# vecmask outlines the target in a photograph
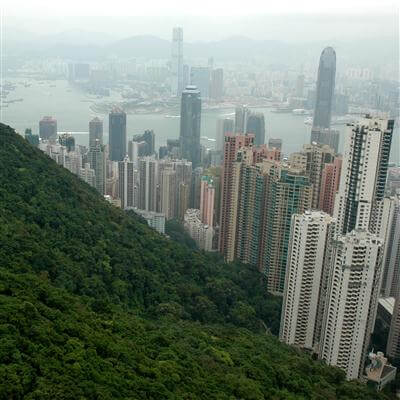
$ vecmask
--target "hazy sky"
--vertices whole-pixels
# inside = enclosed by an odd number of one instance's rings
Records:
[[[283,0],[276,1],[258,0],[203,0],[199,1],[177,0],[152,0],[148,1],[138,0],[134,1],[130,0],[88,0],[2,0],[3,15],[41,17],[50,16],[170,16],[174,15],[213,16],[217,15],[232,16],[241,16],[258,14],[295,13],[357,13],[388,12],[395,9],[397,2],[393,0]]]

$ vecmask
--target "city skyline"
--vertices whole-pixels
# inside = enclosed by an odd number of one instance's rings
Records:
[[[379,44],[381,35],[368,39],[392,4],[385,0],[368,35],[348,34],[353,21],[355,32],[369,22],[378,0],[367,0],[358,16],[354,12],[360,0],[339,1],[319,20],[320,2],[307,0],[298,22],[313,17],[315,23],[294,41],[287,40],[298,28],[278,22],[296,17],[300,7],[289,0],[272,6],[267,15],[291,33],[275,39],[267,37],[274,23],[254,40],[243,36],[240,22],[235,36],[221,40],[233,19],[252,25],[248,35],[253,35],[267,6],[248,3],[249,13],[235,14],[243,5],[233,4],[224,17],[217,17],[222,7],[207,0],[204,4],[182,4],[172,24],[170,17],[154,29],[154,35],[122,36],[123,23],[113,36],[111,27],[124,19],[110,17],[105,31],[92,32],[93,25],[82,25],[88,31],[27,35],[29,23],[8,40],[1,63],[0,98],[1,120],[16,126],[16,132],[0,123],[4,146],[0,146],[0,171],[6,190],[0,190],[0,207],[5,204],[2,254],[13,270],[4,272],[3,298],[32,315],[32,334],[28,336],[15,317],[5,317],[19,338],[9,346],[15,356],[5,363],[13,365],[12,381],[19,382],[23,370],[33,371],[36,380],[12,389],[32,396],[42,381],[51,388],[59,364],[72,393],[84,385],[89,397],[101,386],[95,386],[112,354],[111,380],[103,380],[101,390],[113,397],[191,397],[199,389],[205,397],[232,398],[303,397],[395,399],[400,363],[400,151],[399,100],[396,51],[389,51],[390,41]],[[47,353],[49,369],[42,368],[42,359],[27,354],[32,348],[42,354],[43,320],[48,327],[56,320],[57,326],[49,329],[59,349]],[[149,4],[140,4],[134,11],[144,17],[132,31],[143,29]],[[126,339],[132,359],[111,347]],[[209,21],[209,30],[194,41],[200,20]],[[182,360],[194,347],[202,361]],[[338,21],[332,41],[326,38],[332,27],[327,21]],[[75,1],[62,5],[68,26],[67,9],[76,10]],[[79,330],[60,320],[79,318]],[[290,15],[280,15],[283,5],[293,4]],[[203,10],[189,25],[189,15],[201,6]],[[92,23],[96,13],[103,15],[105,2],[100,1]],[[47,287],[64,295],[44,295]],[[96,367],[82,379],[76,368],[86,371]],[[168,23],[168,38],[158,36]],[[212,378],[217,371],[225,373],[223,380]],[[144,348],[140,356],[135,353],[137,342]],[[126,22],[134,6],[125,7]],[[226,346],[238,336],[240,345]],[[152,15],[166,15],[164,6]],[[316,33],[325,23],[326,31],[320,36]],[[187,378],[199,384],[189,389]],[[392,21],[388,18],[386,31],[390,33]],[[305,38],[315,32],[312,44]],[[54,30],[55,16],[47,29]],[[121,363],[130,364],[127,374]],[[25,312],[12,313],[25,319]],[[233,375],[240,366],[240,379]],[[320,372],[329,378],[316,378]]]

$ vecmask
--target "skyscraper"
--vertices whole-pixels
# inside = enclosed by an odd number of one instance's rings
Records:
[[[335,242],[330,270],[328,289],[321,339],[320,357],[325,360],[328,364],[337,366],[345,370],[347,379],[356,379],[361,376],[375,321],[382,268],[383,240],[364,230],[355,230],[345,235],[340,235]]]
[[[217,69],[212,70],[211,74],[210,91],[210,97],[214,99],[219,100],[223,97],[223,69],[219,68]]]
[[[157,196],[159,182],[158,173],[158,162],[152,157],[144,157],[139,160],[139,195],[138,208],[142,210],[151,211],[158,211],[158,207]]]
[[[89,123],[89,148],[95,146],[97,140],[99,141],[100,145],[103,145],[103,121],[97,117],[94,117]]]
[[[287,266],[284,296],[282,310],[279,339],[284,342],[316,351],[319,344],[326,292],[326,279],[328,275],[326,264],[329,259],[330,246],[328,245],[334,238],[334,219],[326,213],[318,211],[307,211],[302,214],[293,214],[292,219],[289,247],[289,254]]]
[[[136,142],[142,144],[142,145],[138,147],[138,155],[139,157],[150,156],[155,154],[155,135],[153,130],[145,130],[144,134],[134,135],[132,138],[132,142]]]
[[[106,162],[103,147],[100,142],[100,139],[96,139],[94,143],[90,147],[88,155],[90,166],[95,172],[95,187],[100,194],[103,195],[105,194],[105,166]]]
[[[200,216],[202,223],[213,227],[214,215],[215,188],[213,185],[213,180],[211,176],[204,175],[201,179],[200,207]]]
[[[173,168],[166,168],[161,171],[160,188],[161,209],[159,210],[166,216],[164,217],[168,220],[176,217],[176,198],[178,194],[177,192],[176,175],[176,171],[173,170]]]
[[[64,133],[59,136],[59,144],[66,147],[68,152],[75,151],[75,139],[73,135],[66,133]]]
[[[400,194],[389,198],[385,198],[381,206],[383,215],[379,215],[378,218],[382,218],[384,221],[381,225],[385,225],[383,230],[387,230],[384,235],[385,243],[384,268],[382,280],[381,293],[383,297],[396,297],[400,289],[400,208]]]
[[[313,128],[330,128],[332,105],[335,86],[336,64],[336,53],[332,47],[327,47],[322,52],[320,59],[318,73],[315,110],[314,111]]]
[[[224,119],[218,119],[217,121],[217,125],[216,146],[216,150],[218,151],[222,151],[224,146],[224,137],[226,133],[234,133],[234,121],[231,119],[226,118]]]
[[[219,251],[223,254],[225,258],[227,257],[228,241],[229,232],[232,230],[231,225],[234,220],[231,214],[231,205],[233,197],[235,194],[232,187],[233,173],[233,164],[236,160],[238,150],[244,146],[252,146],[254,139],[254,135],[236,135],[232,133],[227,133],[224,138],[224,157],[221,177],[221,195],[220,218],[219,245]]]
[[[247,120],[249,113],[249,109],[245,106],[237,106],[235,110],[235,132],[233,133],[245,133],[246,131],[247,124]]]
[[[209,98],[210,80],[210,69],[207,67],[193,67],[191,68],[190,77],[190,83],[198,88],[200,92],[202,98]]]
[[[126,113],[120,109],[114,108],[109,115],[109,156],[110,160],[115,161],[123,161],[127,153],[126,148],[126,143],[127,139],[126,132]]]
[[[134,166],[132,162],[131,163],[126,155],[123,161],[118,162],[118,171],[119,193],[119,197],[121,201],[121,208],[125,209],[125,208],[134,206]]]
[[[241,261],[255,266],[258,265],[260,239],[262,231],[263,215],[265,179],[261,165],[256,163],[258,156],[253,147],[243,147],[238,151],[236,160],[233,165],[232,180],[232,197],[230,209],[232,219],[231,228],[227,246],[227,259],[231,260],[235,258]]]
[[[310,144],[305,144],[301,152],[292,153],[289,158],[291,166],[297,168],[304,169],[310,179],[310,182],[313,186],[313,192],[312,209],[318,209],[320,200],[321,191],[325,189],[322,185],[322,175],[325,165],[334,161],[335,157],[335,153],[333,149],[326,145],[321,145],[314,143]]]
[[[263,145],[265,142],[265,123],[264,114],[262,113],[249,113],[246,124],[246,133],[251,133],[255,135],[254,145],[258,146]]]
[[[201,158],[200,135],[201,113],[201,102],[200,93],[195,86],[189,86],[182,92],[181,105],[180,132],[180,147],[181,157],[192,162],[193,169],[200,165]]]
[[[322,210],[330,215],[333,215],[334,206],[336,193],[338,191],[341,173],[342,163],[342,157],[337,155],[332,163],[325,164],[322,172],[320,189],[318,209]]]
[[[393,131],[393,120],[375,119],[366,116],[360,123],[348,125],[345,143],[341,176],[338,193],[335,200],[334,216],[337,220],[338,233],[345,234],[355,229],[369,230],[372,213],[376,202],[383,200]]]
[[[57,138],[57,120],[50,116],[45,116],[39,122],[39,137],[44,140],[55,139]]]
[[[261,253],[258,268],[267,276],[267,288],[269,292],[279,295],[283,294],[284,290],[286,270],[288,254],[291,220],[293,214],[301,214],[311,208],[312,200],[312,185],[307,175],[303,169],[292,168],[286,164],[278,162],[263,162],[267,168],[265,172],[266,176],[266,185],[264,193],[264,209],[263,226],[260,245]]]
[[[183,84],[183,29],[180,27],[174,27],[172,35],[171,74],[171,87],[172,95],[179,97],[181,94],[184,87]]]

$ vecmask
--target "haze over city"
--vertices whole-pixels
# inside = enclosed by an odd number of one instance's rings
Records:
[[[272,3],[256,1],[147,2],[107,1],[40,1],[4,0],[0,7],[0,336],[0,399],[276,399],[394,400],[400,397],[400,142],[399,5],[392,0],[284,1]]]

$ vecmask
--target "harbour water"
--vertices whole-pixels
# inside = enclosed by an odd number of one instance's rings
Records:
[[[23,133],[26,128],[32,128],[34,134],[38,132],[39,120],[46,115],[51,115],[57,119],[59,132],[69,132],[73,133],[78,144],[88,145],[88,126],[89,120],[96,116],[104,120],[104,135],[106,143],[108,136],[108,115],[94,113],[90,107],[93,102],[102,101],[81,91],[64,80],[52,81],[37,81],[33,80],[27,85],[18,84],[15,90],[9,93],[7,100],[22,97],[23,101],[7,104],[1,111],[3,122],[15,128],[18,132]],[[266,125],[266,142],[271,138],[281,138],[283,142],[283,153],[287,154],[300,150],[303,144],[309,142],[311,126],[304,124],[304,115],[296,115],[289,113],[273,113],[270,108],[253,109],[264,113]],[[135,134],[141,133],[146,129],[153,129],[156,135],[156,147],[166,144],[166,139],[179,138],[179,117],[171,118],[159,113],[151,114],[127,114],[127,134],[128,138]],[[218,110],[203,110],[201,122],[201,136],[216,139],[216,126],[218,118],[234,118],[234,109],[222,109]],[[107,97],[106,101],[121,100],[120,94],[111,92],[111,97]],[[343,143],[344,125],[334,126],[341,132],[340,149]],[[202,144],[210,148],[214,148],[215,142],[203,139]],[[19,82],[24,81],[23,77],[18,79],[9,81]],[[398,137],[394,141],[394,146],[398,148]],[[393,158],[398,161],[398,155]]]

